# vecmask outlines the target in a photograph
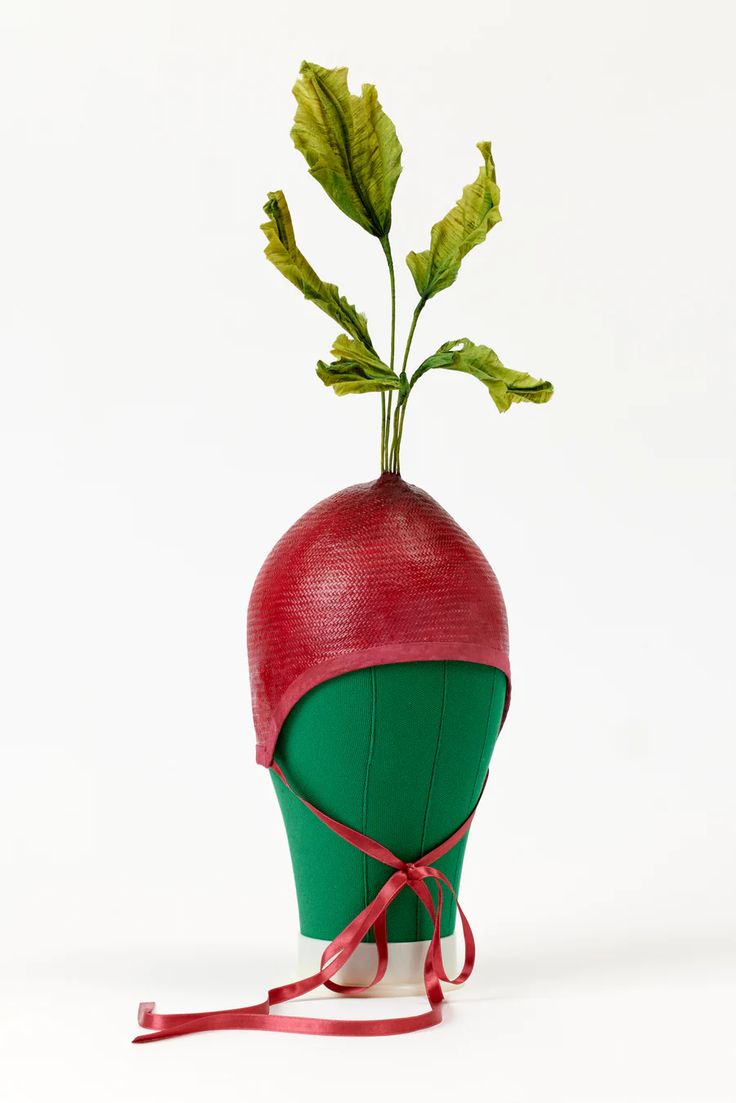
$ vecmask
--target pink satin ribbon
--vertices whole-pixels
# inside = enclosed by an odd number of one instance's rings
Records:
[[[140,1003],[138,1015],[138,1025],[153,1032],[134,1037],[134,1043],[151,1042],[174,1036],[212,1030],[254,1030],[340,1036],[385,1036],[422,1030],[441,1023],[443,995],[441,983],[460,984],[471,975],[475,959],[475,943],[471,928],[449,880],[432,864],[454,847],[470,828],[487,780],[487,774],[477,803],[463,824],[442,843],[414,862],[404,862],[379,843],[323,813],[294,790],[276,763],[270,767],[293,794],[329,828],[359,850],[395,870],[370,904],[354,918],[324,951],[319,972],[301,980],[271,989],[263,1002],[240,1008],[204,1013],[157,1014],[154,1003]],[[271,1014],[272,1007],[303,995],[323,985],[332,991],[345,995],[356,995],[369,989],[384,977],[388,961],[386,914],[390,902],[407,887],[416,894],[427,910],[433,923],[433,932],[424,963],[424,982],[430,1010],[415,1015],[367,1020],[337,1020],[298,1016]],[[443,962],[441,946],[441,922],[444,887],[455,897],[464,935],[465,955],[463,967],[455,979],[448,978]],[[371,927],[374,932],[377,955],[377,967],[373,978],[367,985],[344,985],[330,979],[346,964]],[[434,879],[438,889],[436,906],[426,882]]]

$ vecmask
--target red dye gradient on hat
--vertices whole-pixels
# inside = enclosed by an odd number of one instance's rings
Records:
[[[294,704],[314,686],[348,671],[381,664],[427,660],[459,660],[494,666],[510,676],[507,617],[503,597],[495,574],[478,546],[428,493],[387,472],[376,480],[344,489],[314,506],[286,532],[270,553],[257,577],[248,610],[248,648],[258,763],[269,767],[282,724]]]

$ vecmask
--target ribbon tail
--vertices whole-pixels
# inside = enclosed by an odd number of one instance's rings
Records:
[[[180,1035],[212,1030],[238,1029],[339,1036],[376,1036],[401,1034],[425,1029],[441,1023],[443,995],[441,981],[458,985],[471,975],[475,958],[475,943],[471,928],[450,882],[432,863],[452,848],[467,832],[477,809],[477,804],[460,827],[442,843],[414,863],[405,863],[380,844],[326,815],[295,792],[279,768],[274,764],[275,773],[324,824],[350,844],[394,870],[374,899],[330,944],[322,955],[319,971],[308,977],[270,990],[266,999],[260,1003],[230,1010],[198,1013],[158,1014],[152,1002],[140,1004],[138,1015],[139,1026],[151,1032],[135,1037],[133,1041],[140,1044]],[[424,984],[430,1008],[423,1013],[395,1018],[364,1020],[335,1020],[270,1013],[272,1007],[306,994],[323,985],[346,996],[362,993],[382,979],[387,969],[389,949],[387,937],[386,913],[390,903],[408,884],[423,904],[432,920],[433,932],[424,963]],[[448,980],[442,956],[441,929],[444,886],[453,894],[462,923],[465,945],[465,960],[462,970],[454,980]],[[342,985],[331,979],[347,962],[372,926],[375,933],[377,956],[376,974],[368,985]],[[433,878],[437,884],[437,904],[425,882]]]
[[[333,980],[325,980],[325,987],[334,992],[344,995],[360,995],[381,981],[386,972],[388,961],[388,949],[386,915],[384,911],[376,921],[373,927],[377,952],[377,964],[376,971],[372,979],[366,985],[345,985]],[[346,963],[350,954],[341,962],[341,966]]]
[[[446,876],[434,868],[433,875],[438,882],[439,894],[439,912],[442,906],[443,884],[451,893],[455,900],[463,931],[464,947],[464,963],[456,978],[449,978],[445,972],[439,933],[439,923],[435,924],[432,942],[430,947],[438,976],[447,983],[457,985],[464,983],[471,975],[475,964],[476,950],[475,939],[469,922],[461,906],[454,888]]]

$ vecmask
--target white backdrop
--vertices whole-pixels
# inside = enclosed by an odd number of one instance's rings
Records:
[[[734,291],[733,18],[729,3],[476,1],[465,3],[278,4],[6,0],[0,12],[0,239],[2,486],[2,933],[3,1097],[13,1101],[151,1101],[375,1098],[428,1090],[509,1101],[734,1101],[732,1055],[736,960],[733,668]],[[427,245],[429,229],[478,171],[477,140],[493,139],[505,220],[465,263],[456,286],[430,303],[417,330],[416,355],[463,334],[493,346],[508,365],[555,381],[556,395],[547,407],[516,407],[501,418],[477,382],[451,373],[427,377],[412,398],[403,445],[404,476],[428,489],[483,546],[503,585],[511,621],[514,700],[469,849],[462,894],[481,946],[478,971],[437,1032],[373,1041],[221,1033],[132,1048],[137,1000],[157,998],[163,1011],[239,1006],[291,975],[296,911],[285,840],[267,774],[254,766],[244,633],[248,593],[264,554],[292,521],[327,493],[377,474],[377,398],[336,399],[313,375],[336,330],[262,259],[261,208],[267,189],[285,189],[301,246],[317,269],[362,307],[385,345],[388,289],[380,247],[331,205],[288,139],[300,58],[350,66],[353,82],[374,81],[406,150],[393,215],[403,332],[415,297],[403,255]]]

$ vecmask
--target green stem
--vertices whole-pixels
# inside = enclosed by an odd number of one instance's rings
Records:
[[[396,311],[396,299],[395,274],[389,237],[386,235],[380,239],[386,259],[389,272],[391,307],[391,332],[390,355],[390,369],[394,371],[395,355]],[[391,421],[392,393],[389,392],[387,412],[387,416],[382,422],[382,460],[381,471],[387,471],[389,457],[388,452],[389,436]]]
[[[386,449],[385,442],[387,429],[386,428],[387,423],[386,412],[386,393],[381,391],[381,417],[382,421],[381,426],[380,461],[381,471],[385,470],[385,459]]]
[[[419,316],[421,313],[427,300],[423,298],[421,298],[414,311],[405,349],[402,366],[402,374],[405,374],[410,350]]]
[[[390,451],[390,468],[395,474],[400,474],[400,448],[404,421],[409,394],[407,392],[402,403],[397,406],[393,426],[393,433]],[[427,300],[421,297],[414,311],[404,353],[400,378],[406,383],[406,369],[413,339],[419,317]]]
[[[403,436],[403,432],[406,409],[408,398],[407,394],[407,400],[402,407],[401,416],[399,421],[398,434],[396,445],[396,455],[397,469],[399,465],[400,453],[400,449]]]
[[[380,238],[386,258],[389,272],[391,301],[391,338],[390,367],[394,370],[395,350],[396,306],[395,275],[390,244],[388,236]]]
[[[398,428],[403,406],[398,403],[394,414],[393,429],[393,433],[390,458],[391,459],[390,470],[396,474],[400,474],[399,465],[399,459],[397,446],[398,438]]]

